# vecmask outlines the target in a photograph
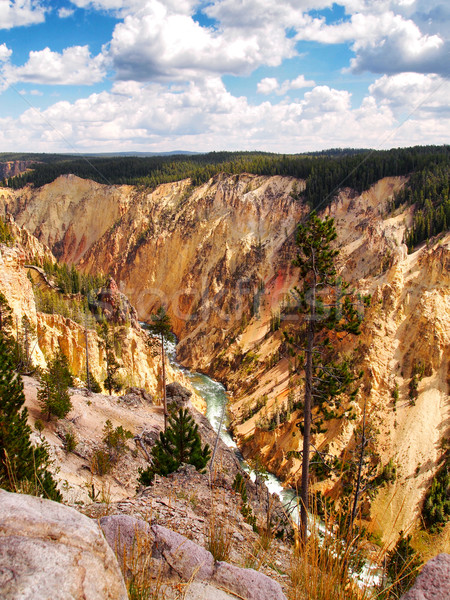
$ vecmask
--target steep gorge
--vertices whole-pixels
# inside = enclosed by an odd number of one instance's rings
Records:
[[[237,176],[219,175],[198,188],[192,188],[188,180],[160,186],[151,193],[128,186],[103,186],[67,175],[42,188],[0,192],[0,205],[64,260],[92,273],[99,270],[112,274],[138,310],[140,318],[146,319],[160,303],[167,304],[179,339],[179,358],[186,364],[214,375],[224,381],[233,393],[231,411],[235,433],[247,457],[260,456],[265,464],[292,486],[298,479],[299,459],[286,454],[300,448],[297,412],[270,430],[258,426],[262,414],[273,416],[287,403],[291,391],[289,360],[283,352],[281,331],[271,332],[271,321],[285,302],[285,296],[298,278],[291,262],[295,254],[294,227],[308,209],[290,195],[295,181],[287,177]],[[384,179],[359,196],[345,189],[326,211],[336,219],[341,274],[362,293],[372,295],[372,303],[366,314],[358,351],[364,377],[358,412],[366,398],[376,431],[376,444],[383,466],[391,459],[398,465],[397,479],[383,487],[368,511],[375,527],[388,536],[403,529],[417,517],[423,495],[437,466],[442,438],[448,434],[448,381],[450,346],[450,235],[408,256],[401,240],[411,214],[409,209],[391,214],[387,210],[393,193],[404,184],[405,178]],[[337,455],[354,447],[357,422],[331,422],[327,433],[316,438],[315,445]],[[410,402],[408,389],[416,364],[424,367],[415,403]],[[318,486],[333,493],[333,481]],[[399,399],[393,403],[393,388],[399,389]]]

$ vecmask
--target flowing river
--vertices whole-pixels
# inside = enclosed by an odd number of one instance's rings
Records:
[[[226,409],[228,398],[224,386],[220,383],[203,374],[189,371],[176,363],[173,356],[171,363],[174,367],[182,370],[184,374],[190,381],[193,387],[201,397],[203,397],[207,405],[206,416],[216,432],[220,432],[220,438],[228,447],[233,448],[244,470],[248,472],[251,478],[254,479],[256,475],[244,459],[227,428],[228,422],[228,417]],[[293,490],[285,489],[275,475],[267,473],[265,482],[270,493],[276,493],[290,512],[294,511],[293,518],[296,518],[297,504],[297,498],[296,494]]]
[[[233,448],[244,470],[248,472],[252,480],[256,476],[254,472],[244,459],[227,428],[228,422],[227,408],[228,398],[224,386],[220,383],[201,373],[191,371],[176,362],[176,342],[165,342],[165,348],[171,365],[183,373],[190,381],[193,387],[201,397],[203,397],[207,405],[206,416],[216,432],[220,431],[220,437],[228,447]],[[299,517],[297,493],[293,490],[284,488],[278,478],[271,473],[267,473],[266,485],[270,493],[277,494],[294,521],[298,523]],[[357,577],[360,584],[372,586],[377,585],[381,579],[381,572],[376,564],[367,560],[362,571]],[[319,526],[319,530],[323,528]]]

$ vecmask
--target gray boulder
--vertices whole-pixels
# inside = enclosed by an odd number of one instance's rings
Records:
[[[105,539],[97,523],[73,509],[52,501],[22,494],[15,494],[0,490],[0,597],[4,600],[108,600],[127,600],[127,593],[117,560]]]
[[[153,544],[153,536],[149,524],[141,519],[126,515],[111,515],[100,518],[99,522],[105,538],[117,557],[122,570],[131,570],[145,564],[146,558],[151,553]]]
[[[158,558],[163,558],[178,575],[183,579],[188,581],[193,577],[199,580],[208,580],[212,577],[214,570],[214,558],[210,552],[181,535],[157,524],[151,527],[154,537],[153,557]]]
[[[240,568],[225,562],[217,562],[215,572],[211,582],[219,586],[224,589],[239,595],[247,600],[287,600],[279,583],[265,575],[252,569],[248,569]]]
[[[430,560],[425,565],[416,580],[414,585],[407,593],[402,596],[401,600],[450,600],[450,554],[441,553]]]

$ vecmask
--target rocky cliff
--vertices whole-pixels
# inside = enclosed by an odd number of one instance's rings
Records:
[[[55,260],[50,250],[40,242],[24,228],[18,227],[16,223],[10,221],[10,226],[16,242],[10,246],[0,244],[0,288],[13,312],[14,332],[15,337],[23,335],[23,317],[27,317],[30,323],[29,344],[31,362],[36,366],[45,367],[48,359],[60,349],[68,359],[71,370],[75,377],[86,380],[86,343],[88,350],[90,371],[99,382],[104,381],[106,374],[106,355],[104,341],[90,319],[87,329],[73,320],[55,312],[51,313],[41,312],[37,309],[33,287],[36,283],[30,273],[36,276],[37,270],[28,267],[28,263],[33,260]],[[147,335],[140,327],[134,318],[128,323],[123,323],[117,318],[113,328],[117,357],[120,367],[118,374],[125,387],[138,387],[146,389],[157,398],[162,398],[161,380],[161,365],[156,346],[152,352],[147,343]],[[104,315],[110,313],[114,316],[114,303],[113,294],[120,296],[118,290],[111,287],[100,292],[101,303]],[[167,381],[178,381],[190,389],[190,384],[183,374],[167,364]],[[205,409],[204,401],[194,392],[193,399],[194,405],[201,410]],[[49,287],[47,280],[37,277],[41,288]]]
[[[6,191],[3,195],[3,210],[10,212],[19,224],[24,225],[41,241],[50,246],[57,257],[70,263],[75,262],[88,272],[101,270],[114,276],[120,288],[137,308],[141,319],[148,319],[152,311],[162,303],[168,306],[175,332],[180,339],[179,357],[197,368],[206,369],[211,356],[222,346],[228,333],[248,317],[265,281],[271,279],[281,265],[286,265],[292,243],[291,235],[305,208],[290,196],[294,182],[292,178],[219,175],[199,188],[192,188],[188,180],[160,186],[151,193],[124,186],[103,186],[71,176],[64,176],[38,190],[30,189],[16,192]]]

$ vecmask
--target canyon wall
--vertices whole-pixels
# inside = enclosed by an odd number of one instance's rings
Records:
[[[153,193],[128,186],[103,186],[67,175],[38,190],[0,190],[0,211],[9,212],[61,258],[90,272],[103,271],[114,276],[121,290],[129,296],[144,321],[161,304],[167,305],[179,340],[178,357],[187,365],[208,372],[226,383],[231,393],[232,424],[241,448],[248,458],[257,458],[292,486],[298,482],[300,460],[290,453],[301,449],[298,410],[279,422],[275,418],[291,397],[301,399],[302,387],[292,386],[292,365],[283,345],[283,317],[278,330],[272,326],[298,276],[291,263],[295,255],[295,226],[308,209],[291,195],[293,178],[244,175],[236,176],[220,175],[194,189],[188,180],[159,186]],[[388,212],[393,193],[404,185],[405,178],[385,178],[360,195],[344,189],[324,213],[335,217],[340,273],[362,294],[371,294],[373,303],[366,310],[362,333],[354,344],[342,345],[342,352],[356,352],[364,373],[355,421],[329,422],[328,431],[314,439],[315,446],[338,456],[355,449],[355,432],[366,400],[382,465],[392,460],[397,466],[397,479],[383,486],[367,511],[373,526],[389,537],[415,520],[441,454],[440,443],[448,433],[449,406],[450,306],[449,256],[450,237],[446,235],[409,255],[401,239],[411,219],[411,208]],[[414,403],[409,396],[410,383],[416,368],[423,369]],[[320,483],[320,489],[334,495],[334,480]],[[275,417],[274,428],[260,427],[262,418]],[[393,390],[398,390],[398,398],[394,403]]]

